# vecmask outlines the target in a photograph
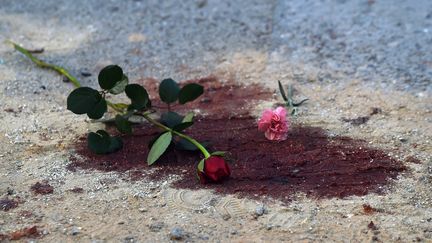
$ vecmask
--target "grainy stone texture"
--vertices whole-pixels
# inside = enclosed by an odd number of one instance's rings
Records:
[[[19,207],[0,213],[0,233],[9,233],[36,224],[48,232],[41,240],[49,242],[64,241],[98,242],[119,241],[159,242],[170,240],[170,229],[181,226],[190,241],[338,241],[343,238],[355,242],[374,240],[410,242],[414,240],[432,241],[432,194],[431,190],[432,92],[432,1],[424,0],[409,1],[399,0],[219,1],[215,0],[177,1],[137,0],[132,1],[65,1],[14,1],[0,0],[0,193],[0,197],[20,200]],[[276,89],[276,80],[296,85],[298,96],[311,98],[292,122],[326,128],[331,136],[343,135],[368,140],[372,146],[388,150],[390,155],[404,161],[411,171],[393,182],[386,195],[370,195],[339,200],[335,199],[317,200],[299,195],[289,206],[266,199],[260,202],[213,194],[207,190],[193,191],[173,190],[169,185],[174,178],[159,182],[143,180],[131,182],[128,176],[123,174],[66,170],[69,155],[74,152],[71,145],[76,137],[99,128],[100,124],[88,123],[84,117],[75,115],[65,109],[65,99],[71,88],[55,73],[37,68],[2,41],[9,38],[29,48],[45,48],[44,53],[38,55],[44,60],[65,66],[86,85],[95,86],[98,71],[107,64],[115,63],[121,65],[132,81],[148,77],[159,79],[170,77],[181,80],[212,75],[246,84],[254,82]],[[55,189],[52,195],[33,195],[29,187],[44,179]],[[354,126],[341,120],[364,116],[377,107],[383,111],[362,125]],[[255,219],[251,212],[263,201],[270,211]],[[256,103],[256,115],[276,100]],[[363,213],[365,202],[380,211],[371,215]],[[379,232],[368,229],[368,225],[372,220]],[[19,214],[23,211],[30,211],[32,216],[25,218]],[[84,193],[74,193],[69,190],[82,187]],[[78,234],[72,236],[73,229],[81,229]],[[152,230],[154,225],[162,225],[159,230]]]

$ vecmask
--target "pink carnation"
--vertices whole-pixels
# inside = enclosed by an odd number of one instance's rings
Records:
[[[263,112],[262,116],[258,122],[258,129],[263,132],[265,132],[265,137],[270,140],[281,141],[287,139],[288,126],[288,122],[286,118],[286,109],[283,107],[277,107],[275,110],[267,109]]]

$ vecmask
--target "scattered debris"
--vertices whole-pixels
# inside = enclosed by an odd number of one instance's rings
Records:
[[[36,48],[38,49],[34,49],[26,50],[30,53],[35,54],[40,54],[44,52],[44,48]]]
[[[30,188],[33,193],[38,194],[44,195],[48,194],[52,194],[54,190],[54,188],[50,185],[49,185],[47,181],[41,181],[43,182],[38,182],[31,186],[31,188]]]
[[[373,207],[368,204],[364,204],[362,205],[363,207],[363,211],[364,213],[369,215],[377,212],[383,212],[381,211],[383,210],[379,209]]]
[[[145,212],[149,211],[145,208],[139,208],[138,211],[142,213]]]
[[[353,124],[351,125],[358,126],[367,123],[371,117],[371,116],[382,113],[382,112],[381,108],[374,107],[370,113],[370,114],[366,116],[362,116],[355,118],[350,119],[348,118],[342,118],[342,121],[349,123]]]
[[[8,211],[12,209],[17,207],[18,206],[18,202],[17,201],[6,198],[2,199],[0,199],[0,209],[4,211]]]
[[[11,240],[19,240],[26,237],[35,238],[40,236],[40,232],[38,231],[37,226],[31,226],[33,227],[29,227],[18,230],[13,232],[9,234],[8,239]]]
[[[7,190],[7,195],[13,195],[15,192],[13,189],[8,187]]]
[[[207,0],[199,0],[196,2],[197,8],[202,8],[206,6],[207,4]]]
[[[24,211],[19,212],[19,215],[24,218],[29,218],[34,215],[33,214],[32,212],[27,210],[22,210]]]
[[[369,225],[368,223],[368,228],[375,231],[376,230],[379,228],[372,222],[374,221],[370,221]]]
[[[15,113],[15,110],[12,108],[5,108],[4,111],[7,112],[11,113]]]
[[[87,70],[81,70],[80,73],[83,77],[90,77],[92,74]]]
[[[9,239],[8,235],[2,234],[0,234],[0,240],[1,242],[5,241]]]
[[[80,187],[73,187],[75,188],[68,190],[74,193],[83,193],[84,191],[84,189]]]
[[[148,226],[150,230],[150,231],[154,232],[158,232],[166,225],[162,222],[157,222],[155,223],[154,223]]]
[[[373,107],[375,108],[372,108],[372,110],[370,114],[370,116],[378,114],[381,114],[382,113],[382,109],[377,107]]]
[[[417,158],[413,156],[409,156],[404,160],[407,162],[413,163],[416,164],[421,164],[422,162]]]
[[[130,243],[136,242],[135,237],[131,236],[128,236],[124,238],[124,242],[127,243],[131,242]]]
[[[371,116],[363,116],[359,117],[351,119],[346,118],[342,118],[342,121],[349,123],[350,123],[355,126],[358,126],[364,124],[369,121],[370,117]]]

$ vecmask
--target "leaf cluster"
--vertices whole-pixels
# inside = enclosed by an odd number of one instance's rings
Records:
[[[152,106],[147,90],[142,86],[138,84],[129,84],[129,80],[119,65],[109,65],[102,69],[98,76],[98,82],[101,90],[97,90],[90,87],[81,87],[77,88],[70,93],[67,99],[67,109],[76,114],[86,114],[91,119],[101,119],[107,111],[109,106],[118,113],[112,121],[119,132],[123,134],[132,134],[133,131],[132,124],[128,119],[134,115],[142,115],[151,110]],[[182,87],[173,79],[169,78],[161,81],[159,88],[159,94],[160,100],[167,104],[168,111],[161,115],[160,122],[169,129],[154,139],[147,160],[149,164],[154,163],[166,150],[171,143],[175,143],[176,148],[188,150],[196,150],[197,148],[187,140],[179,138],[174,138],[175,132],[181,132],[193,125],[193,113],[188,113],[185,117],[171,110],[169,106],[176,102],[182,105],[194,100],[203,94],[204,90],[201,85],[194,83],[187,84]],[[105,130],[100,130],[88,134],[88,145],[89,149],[96,153],[101,154],[112,153],[122,148],[123,144],[119,137],[111,137]],[[130,104],[120,103],[112,103],[107,100],[108,95],[118,95],[124,93],[130,99]]]

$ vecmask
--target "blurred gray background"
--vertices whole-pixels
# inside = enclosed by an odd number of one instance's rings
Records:
[[[1,40],[9,38],[29,48],[44,48],[43,59],[63,65],[71,70],[77,76],[83,71],[93,73],[92,77],[82,78],[84,83],[93,85],[98,71],[106,64],[115,63],[121,65],[132,78],[152,77],[159,78],[172,77],[179,80],[227,72],[238,81],[251,82],[273,82],[277,79],[309,82],[338,83],[355,80],[381,88],[392,88],[409,91],[421,96],[431,94],[432,62],[432,0],[313,0],[284,1],[270,0],[229,1],[209,0],[168,1],[150,0],[108,1],[64,0],[22,1],[0,0],[0,26]],[[14,81],[21,80],[50,87],[56,84],[45,79],[45,73],[30,69],[32,64],[22,58],[7,45],[0,44],[0,67],[1,79],[8,84],[8,89],[27,90]]]

